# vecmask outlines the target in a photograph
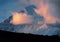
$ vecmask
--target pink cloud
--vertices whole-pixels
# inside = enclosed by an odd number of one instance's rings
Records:
[[[49,11],[50,6],[48,2],[44,4],[44,0],[41,0],[39,4],[38,3],[39,6],[36,10],[35,8],[36,13],[43,16],[45,20],[45,24],[46,23],[52,24],[57,22],[55,21],[58,21],[57,18],[56,18],[53,16],[52,15]]]
[[[32,16],[27,15],[26,13],[21,13],[15,12],[11,15],[13,16],[11,21],[9,22],[15,25],[22,24],[27,24],[32,23],[33,19]]]

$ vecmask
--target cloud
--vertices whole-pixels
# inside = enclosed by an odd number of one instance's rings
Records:
[[[37,9],[35,9],[35,11],[38,15],[43,16],[45,20],[44,24],[42,26],[37,27],[37,29],[35,30],[40,31],[38,34],[41,34],[42,33],[43,34],[46,33],[46,35],[49,35],[50,32],[53,36],[55,31],[59,31],[57,30],[58,28],[56,29],[55,27],[51,27],[46,24],[56,24],[57,22],[60,22],[60,18],[55,17],[57,16],[57,12],[56,11],[59,11],[55,9],[57,7],[53,5],[46,0],[44,4],[44,0],[37,1],[35,0],[36,3]],[[49,30],[45,30],[45,29],[49,29]],[[53,30],[53,28],[55,29]],[[41,32],[41,30],[43,31]],[[52,32],[49,31],[52,31]],[[51,12],[51,11],[53,11]],[[54,30],[56,30],[54,31]],[[43,33],[43,32],[45,32]],[[52,13],[53,12],[53,13]],[[56,13],[55,12],[56,12]],[[56,15],[55,15],[56,14]],[[40,32],[41,32],[41,33]],[[47,33],[48,32],[48,33]],[[53,32],[53,33],[52,33]]]
[[[39,4],[37,5],[39,5],[37,9],[35,9],[35,12],[38,14],[43,16],[45,20],[45,23],[52,24],[57,23],[55,22],[60,21],[59,19],[54,17],[52,13],[51,14],[49,9],[51,9],[51,7],[49,6],[51,6],[48,2],[44,3],[44,0],[41,0]]]
[[[13,17],[11,21],[9,22],[15,25],[22,24],[30,24],[34,21],[33,20],[32,16],[27,15],[26,13],[21,13],[15,12],[11,15],[13,15]]]

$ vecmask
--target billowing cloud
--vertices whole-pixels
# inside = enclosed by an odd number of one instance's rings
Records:
[[[37,9],[35,9],[36,13],[42,15],[45,19],[45,23],[47,23],[52,24],[57,22],[58,20],[59,22],[59,19],[54,17],[52,14],[51,12],[50,14],[50,10],[49,10],[51,5],[47,2],[45,3],[44,4],[44,0],[41,0]]]
[[[22,24],[29,24],[33,22],[33,20],[32,16],[27,15],[26,13],[21,13],[15,12],[11,15],[13,15],[13,17],[11,21],[9,22],[15,25]]]

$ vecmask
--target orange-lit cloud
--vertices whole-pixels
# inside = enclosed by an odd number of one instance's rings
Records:
[[[49,11],[50,5],[47,3],[44,4],[44,0],[41,0],[39,4],[39,5],[38,9],[35,9],[36,13],[41,15],[45,18],[45,22],[48,23],[56,23],[56,19],[53,17]]]
[[[25,24],[32,23],[33,19],[32,16],[26,15],[28,14],[22,13],[14,12],[13,15],[12,20],[9,22],[15,25],[21,24]]]

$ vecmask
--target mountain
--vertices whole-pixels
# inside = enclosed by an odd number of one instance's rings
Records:
[[[28,5],[30,6],[26,6],[25,9],[27,11],[27,15],[30,15],[34,17],[34,23],[30,24],[24,24],[14,25],[10,23],[10,22],[12,18],[12,16],[11,16],[2,22],[0,24],[0,30],[8,31],[13,32],[19,33],[17,32],[22,33],[29,33],[33,34],[46,35],[51,35],[49,36],[54,35],[60,35],[60,23],[58,24],[59,23],[55,24],[46,24],[44,25],[44,21],[44,17],[39,15],[37,15],[37,13],[33,10],[36,9],[35,5]],[[36,22],[41,21],[42,24],[39,24]],[[26,11],[22,10],[20,12],[24,13]],[[46,26],[45,25],[48,27],[45,27],[41,28],[41,26],[44,26],[42,25]],[[37,31],[37,29],[38,29],[38,30]]]
[[[34,8],[37,8],[33,5],[31,5],[26,7],[25,8],[27,12],[29,16],[30,15],[34,17],[35,21],[34,24],[26,24],[14,25],[10,23],[10,22],[12,18],[12,16],[11,16],[2,22],[0,24],[0,30],[10,31],[14,32],[27,32],[30,31],[29,32],[34,31],[36,30],[36,27],[38,27],[38,24],[35,24],[35,22],[37,22],[40,18],[42,22],[43,18],[43,17],[36,14],[38,13],[35,13]],[[20,12],[24,13],[26,11],[22,10]],[[31,30],[29,31],[29,30],[27,29],[31,28]],[[38,18],[39,18],[39,19],[38,20]],[[40,26],[41,25],[39,25],[39,26]],[[27,31],[26,31],[26,30],[27,30]]]
[[[60,28],[60,23],[57,23],[53,24],[46,24],[48,25],[54,27]]]
[[[0,23],[0,30],[11,31],[13,30],[13,26],[15,25],[11,24],[10,23],[11,18],[12,20],[12,16],[9,17],[9,18]]]

